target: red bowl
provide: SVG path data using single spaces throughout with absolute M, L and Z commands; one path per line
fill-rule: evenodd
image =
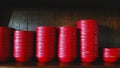
M 95 53 L 93 52 L 88 51 L 84 51 L 80 53 L 82 63 L 83 62 L 94 62 L 96 60 L 95 57 Z
M 98 29 L 98 25 L 94 24 L 96 25 L 93 24 L 89 25 L 91 24 L 81 24 L 77 26 L 77 28 L 82 29 L 89 29 L 87 30 L 94 29 Z
M 29 40 L 25 41 L 20 41 L 14 40 L 14 42 L 12 43 L 17 44 L 34 44 L 36 42 L 34 41 L 27 41 Z
M 0 46 L 3 45 L 12 45 L 12 42 L 0 42 Z
M 44 36 L 38 37 L 37 35 L 36 40 L 56 40 L 56 36 Z
M 53 60 L 55 58 L 53 57 L 48 57 L 44 56 L 42 57 L 37 57 L 38 62 L 45 62 L 43 63 L 48 62 L 49 62 Z
M 55 45 L 52 45 L 47 43 L 42 45 L 36 45 L 36 57 L 37 57 L 37 59 L 39 62 L 48 62 L 54 59 L 53 58 L 55 57 L 55 54 L 56 54 L 56 48 L 55 48 Z M 47 44 L 47 45 L 46 45 Z
M 106 62 L 117 62 L 119 57 L 119 52 L 118 48 L 104 48 L 103 51 L 103 60 Z
M 44 40 L 37 39 L 36 42 L 47 43 L 51 43 L 49 42 L 54 43 L 56 43 L 56 40 L 54 39 L 47 39 L 49 40 L 45 39 L 47 40 L 42 39 Z M 51 40 L 51 41 L 50 42 L 50 40 Z M 53 41 L 55 42 L 52 42 Z
M 77 51 L 71 50 L 73 51 L 64 51 L 60 50 L 59 52 L 58 50 L 58 56 L 62 57 L 66 56 L 64 57 L 77 57 Z
M 36 32 L 34 31 L 27 31 L 21 30 L 17 30 L 13 32 L 17 35 L 22 34 L 34 34 Z
M 25 46 L 23 45 L 14 45 L 13 55 L 17 62 L 26 62 L 30 60 L 32 60 L 30 59 L 34 56 L 33 51 L 34 53 L 33 49 L 34 51 L 33 45 L 28 45 L 30 46 L 26 45 Z
M 58 40 L 62 41 L 63 40 L 77 40 L 77 36 L 60 36 L 59 35 Z
M 76 57 L 71 57 L 65 56 L 67 57 L 62 57 L 58 56 L 59 61 L 62 62 L 67 63 L 74 62 L 76 59 Z
M 119 57 L 120 59 L 120 48 L 118 48 Z
M 9 34 L 2 34 L 1 32 L 0 37 L 1 38 L 12 38 L 13 36 L 14 35 L 7 33 Z
M 81 30 L 80 34 L 82 35 L 86 34 L 84 35 L 93 35 L 98 34 L 98 31 L 85 31 Z
M 96 59 L 94 57 L 88 56 L 90 58 L 85 57 L 87 58 L 81 58 L 81 61 L 84 62 L 91 63 L 89 62 L 94 62 Z
M 74 36 L 64 37 L 60 37 L 59 35 L 58 40 L 59 41 L 69 41 L 76 40 L 77 42 L 77 36 L 72 37 Z
M 14 43 L 14 46 L 26 46 L 26 47 L 30 46 L 34 46 L 36 44 L 32 43 Z
M 83 42 L 94 42 L 98 41 L 97 37 L 92 38 L 88 37 L 89 38 L 80 38 L 80 41 Z
M 27 37 L 29 38 L 25 37 L 22 38 L 18 37 L 14 37 L 14 40 L 26 41 L 35 41 L 35 37 Z
M 85 46 L 85 48 L 89 47 L 92 48 L 96 48 L 94 47 L 98 45 L 96 44 L 91 44 L 83 43 L 79 45 L 84 48 Z
M 14 39 L 28 39 L 26 40 L 31 39 L 35 39 L 35 35 L 31 36 L 27 36 L 23 35 L 25 36 L 14 36 Z
M 73 49 L 73 50 L 68 51 L 70 50 L 63 51 L 65 50 L 60 50 L 58 51 L 58 55 L 61 57 L 77 57 L 77 50 Z
M 68 42 L 58 42 L 58 45 L 67 46 L 68 45 L 70 46 L 75 45 L 73 46 L 77 45 L 77 42 L 70 42 L 72 43 Z
M 14 35 L 17 36 L 23 35 L 24 37 L 24 35 L 27 36 L 32 36 L 36 33 L 33 31 L 28 31 L 16 30 L 15 32 L 14 30 Z
M 66 27 L 64 31 L 64 29 L 60 29 L 57 31 L 63 33 L 67 32 L 72 33 L 73 32 L 77 32 L 77 28 L 71 29 L 67 28 Z
M 72 33 L 67 32 L 65 33 L 59 33 L 58 36 L 73 36 L 73 37 L 77 35 L 77 32 L 72 31 L 74 32 Z
M 69 29 L 70 30 L 61 30 L 61 28 L 58 32 L 58 33 L 67 34 L 65 33 L 69 34 L 67 33 L 72 34 L 76 34 L 77 33 L 77 29 L 73 30 Z
M 90 45 L 92 46 L 80 46 L 81 51 L 82 50 L 86 50 L 95 51 L 96 46 L 94 45 Z
M 51 41 L 48 40 L 44 41 L 37 41 L 36 44 L 55 44 L 56 43 L 56 39 L 55 41 Z
M 37 30 L 36 33 L 39 34 L 56 34 L 56 30 L 52 30 L 48 29 L 50 30 Z
M 50 52 L 50 54 L 52 49 L 54 52 L 55 46 L 53 47 L 45 46 L 41 46 L 43 45 L 39 46 L 37 44 L 36 48 L 39 49 L 39 53 L 40 51 L 45 52 Z M 51 44 L 51 46 L 52 46 L 52 45 Z
M 36 30 L 40 30 L 44 29 L 48 30 L 50 29 L 53 30 L 51 29 L 55 30 L 57 28 L 53 26 L 38 26 L 37 25 Z
M 59 36 L 57 37 L 61 38 L 59 37 L 68 38 L 72 38 L 77 37 L 77 34 L 71 35 L 73 34 L 59 34 Z
M 0 31 L 0 36 L 13 36 L 13 32 L 11 31 Z
M 11 57 L 6 57 L 2 56 L 4 57 L 0 57 L 0 62 L 5 62 L 9 60 L 10 58 Z
M 74 26 L 61 26 L 57 28 L 59 28 L 59 30 L 76 30 L 78 29 Z
M 93 46 L 98 45 L 94 42 L 81 42 L 80 45 L 83 46 Z
M 58 44 L 61 45 L 77 45 L 77 41 L 70 41 L 72 42 L 66 41 L 59 41 Z
M 36 34 L 36 37 L 56 37 L 57 34 L 52 35 L 48 34 Z
M 74 56 L 78 55 L 77 54 L 77 50 L 75 49 L 70 48 L 69 50 L 65 49 L 58 49 L 58 54 L 62 56 L 68 56 L 69 54 L 69 57 Z M 71 50 L 70 51 L 70 49 L 71 49 Z
M 36 30 L 36 33 L 46 33 L 50 34 L 54 34 L 58 31 L 56 29 L 52 30 L 54 29 L 45 29 L 41 30 Z
M 85 46 L 88 45 L 98 45 L 98 42 L 97 42 L 93 40 L 94 41 L 80 41 L 80 45 L 84 46 L 85 44 Z
M 12 38 L 13 36 L 13 34 L 9 33 L 0 33 L 0 38 Z
M 49 43 L 45 42 L 37 42 L 36 45 L 38 47 L 49 47 L 49 48 L 57 46 L 56 45 L 56 43 L 52 42 L 47 42 Z
M 77 36 L 60 36 L 59 35 L 58 40 L 77 40 Z
M 83 20 L 79 20 L 77 24 L 79 25 L 80 24 L 97 24 L 97 21 L 92 19 L 87 19 Z
M 73 57 L 77 57 L 77 52 L 72 51 L 74 52 L 68 51 L 59 51 L 58 54 L 60 56 L 64 56 Z
M 48 40 L 43 40 L 41 41 L 36 41 L 37 44 L 47 43 L 50 44 L 55 44 L 56 42 L 56 40 L 50 40 L 52 41 Z
M 30 51 L 27 49 L 33 49 L 34 45 L 30 44 L 32 45 L 26 45 L 22 44 L 24 45 L 16 44 L 14 46 L 14 50 L 17 51 L 21 51 L 21 49 L 24 51 Z
M 83 36 L 98 36 L 98 33 L 96 32 L 88 32 L 90 33 L 86 32 L 81 32 L 80 35 Z
M 8 39 L 4 40 L 1 40 L 0 38 L 0 44 L 3 43 L 9 43 L 7 44 L 13 43 L 13 40 Z
M 43 47 L 45 48 L 37 48 L 36 51 L 36 55 L 39 56 L 47 56 L 48 57 L 55 56 L 56 52 L 55 48 L 53 49 L 54 48 L 45 47 L 47 48 Z
M 2 26 L 0 26 L 0 31 L 3 30 L 9 31 L 14 30 L 13 28 Z
M 95 39 L 93 38 L 98 38 L 98 35 L 81 35 L 80 38 L 82 39 L 86 39 L 90 38 Z
M 71 53 L 72 50 L 76 50 L 77 48 L 78 47 L 73 45 L 69 46 L 66 46 L 61 45 L 57 46 L 60 48 L 57 49 L 64 52 L 65 51 L 70 51 Z
M 27 62 L 31 60 L 32 58 L 33 57 L 28 58 L 30 57 L 14 57 L 17 62 Z
M 11 58 L 12 54 L 11 52 L 12 52 L 11 48 L 13 47 L 10 45 L 1 45 L 0 43 L 0 62 L 4 62 L 9 60 Z
M 46 51 L 51 50 L 56 48 L 55 45 L 54 45 L 48 44 L 50 45 L 36 45 L 36 48 L 40 50 L 38 51 Z M 50 46 L 51 46 L 51 47 L 50 48 Z

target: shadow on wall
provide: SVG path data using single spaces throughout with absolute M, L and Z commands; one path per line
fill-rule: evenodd
M 102 47 L 114 47 L 114 30 L 110 28 L 107 26 L 103 26 L 99 25 L 99 29 L 98 36 L 99 40 L 98 43 L 99 41 L 99 46 Z

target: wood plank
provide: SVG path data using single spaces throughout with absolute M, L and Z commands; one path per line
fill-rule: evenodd
M 81 19 L 94 19 L 98 20 L 99 28 L 99 43 L 100 47 L 120 47 L 119 44 L 120 44 L 119 42 L 120 38 L 116 38 L 119 37 L 119 32 L 120 34 L 119 28 L 120 30 L 120 23 L 119 25 L 120 20 L 120 16 L 119 11 L 112 11 L 100 10 L 102 11 L 96 10 L 89 10 L 73 9 L 68 9 L 70 8 L 62 9 L 54 9 L 42 8 L 40 9 L 29 9 L 14 11 L 11 19 L 10 22 L 9 26 L 17 29 L 24 30 L 35 31 L 36 26 L 41 26 L 39 25 L 44 26 L 76 26 L 77 23 L 76 22 Z

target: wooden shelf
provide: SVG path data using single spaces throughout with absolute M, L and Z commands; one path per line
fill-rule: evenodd
M 8 26 L 10 22 L 12 26 L 10 27 L 17 27 L 15 25 L 15 23 L 26 26 L 25 28 L 21 27 L 18 27 L 16 28 L 21 29 L 27 29 L 26 27 L 29 27 L 29 30 L 35 30 L 35 28 L 36 24 L 41 25 L 47 25 L 45 24 L 52 25 L 57 26 L 64 25 L 65 22 L 69 24 L 70 25 L 75 25 L 77 20 L 79 19 L 83 19 L 90 18 L 97 19 L 99 22 L 100 27 L 99 28 L 99 42 L 100 42 L 99 46 L 102 47 L 120 47 L 119 45 L 120 35 L 120 31 L 118 34 L 117 30 L 118 32 L 120 28 L 119 25 L 120 27 L 119 21 L 120 23 L 120 11 L 119 7 L 120 5 L 118 1 L 110 0 L 70 0 L 30 0 L 0 0 L 0 22 L 2 22 L 0 25 Z M 116 68 L 120 68 L 120 60 L 119 62 L 114 64 L 110 63 L 105 63 L 101 61 L 95 62 L 91 64 L 89 64 L 78 62 L 74 62 L 70 64 L 65 64 L 57 62 L 43 63 L 34 62 L 20 63 L 15 62 L 11 61 L 13 62 L 8 62 L 2 63 L 1 61 L 0 66 L 2 68 L 67 68 L 90 68 L 114 68 L 114 65 Z M 35 18 L 35 17 L 39 17 L 40 18 Z M 22 7 L 23 9 L 23 10 L 21 9 Z M 48 9 L 52 9 L 53 10 L 51 10 Z M 18 19 L 19 21 L 19 22 L 17 21 Z M 26 22 L 30 21 L 29 22 L 29 23 Z M 27 23 L 27 25 L 24 24 Z M 28 9 L 31 8 L 33 9 Z M 36 10 L 39 9 L 41 10 Z M 20 18 L 22 17 L 23 19 Z M 45 9 L 47 8 L 47 10 Z M 42 24 L 43 22 L 44 24 Z M 69 10 L 66 10 L 67 9 Z M 24 16 L 25 15 L 27 16 Z M 43 18 L 44 17 L 46 18 Z M 20 22 L 22 23 L 19 23 Z M 34 26 L 31 26 L 32 25 Z
M 114 66 L 117 68 L 119 68 L 120 67 L 119 63 L 120 64 L 119 62 L 114 64 L 115 63 L 108 63 L 98 62 L 90 63 L 92 64 L 86 63 L 76 62 L 67 64 L 63 63 L 56 62 L 44 63 L 33 62 L 21 63 L 13 62 L 10 62 L 6 63 L 0 63 L 0 67 L 3 68 L 1 67 L 6 68 L 107 68 L 105 67 L 110 68 L 114 68 Z

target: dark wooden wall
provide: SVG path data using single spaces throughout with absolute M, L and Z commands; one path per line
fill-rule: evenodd
M 9 26 L 18 30 L 22 30 L 35 31 L 36 26 L 48 26 L 46 25 L 51 26 L 76 26 L 76 22 L 81 19 L 94 19 L 98 20 L 99 26 L 99 41 L 100 43 L 99 42 L 100 47 L 120 47 L 120 41 L 119 43 L 120 38 L 119 33 L 120 35 L 120 30 L 119 32 L 120 26 L 120 12 L 116 10 L 97 10 L 93 9 L 95 10 L 85 9 L 72 9 L 68 8 L 64 9 L 44 8 L 40 8 L 42 9 L 17 9 L 13 11 L 10 19 Z
M 11 17 L 9 26 L 10 26 L 17 29 L 31 30 L 35 30 L 35 27 L 41 25 L 47 25 L 58 26 L 69 25 L 76 26 L 76 22 L 81 19 L 94 19 L 98 20 L 99 25 L 101 26 L 105 26 L 110 28 L 114 30 L 115 31 L 117 31 L 119 28 L 119 21 L 120 15 L 119 11 L 115 11 L 103 10 L 88 10 L 72 9 L 38 9 L 40 10 L 32 9 L 25 9 L 27 10 L 23 9 L 24 10 L 20 9 L 22 10 L 16 10 L 12 12 L 12 16 Z M 16 23 L 18 24 L 15 24 Z

